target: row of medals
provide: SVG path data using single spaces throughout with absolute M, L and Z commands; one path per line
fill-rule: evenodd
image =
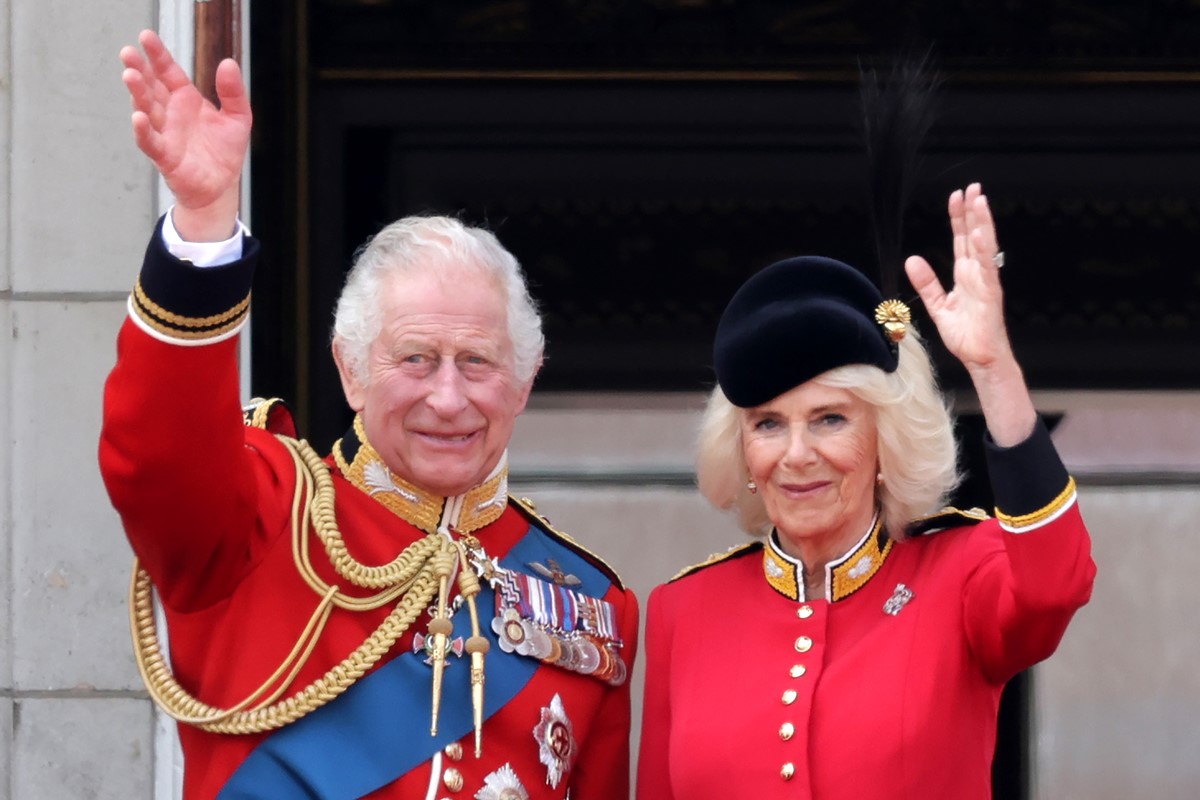
M 628 679 L 627 669 L 619 653 L 620 644 L 579 631 L 565 631 L 524 618 L 518 611 L 504 600 L 500 585 L 501 575 L 507 571 L 488 557 L 477 537 L 469 536 L 462 537 L 468 548 L 468 557 L 478 575 L 496 590 L 496 615 L 492 621 L 492 629 L 499 636 L 500 649 L 539 659 L 544 663 L 581 674 L 592 676 L 614 686 L 620 686 Z
M 588 634 L 577 632 L 565 632 L 552 628 L 545 628 L 537 623 L 524 618 L 513 607 L 500 608 L 492 623 L 492 628 L 500 638 L 502 649 L 538 659 L 543 662 L 578 673 L 591 676 L 615 686 L 622 685 L 627 678 L 627 670 L 614 642 L 602 640 Z

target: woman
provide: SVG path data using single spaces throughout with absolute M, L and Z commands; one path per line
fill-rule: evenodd
M 765 268 L 738 290 L 721 319 L 714 347 L 717 379 L 702 428 L 698 475 L 701 492 L 718 507 L 736 509 L 743 528 L 766 539 L 720 555 L 655 589 L 649 600 L 646 635 L 647 673 L 637 790 L 645 800 L 712 797 L 988 799 L 999 695 L 1008 678 L 1053 653 L 1073 613 L 1088 600 L 1095 570 L 1073 486 L 1035 410 L 1005 332 L 999 271 L 1003 264 L 986 198 L 975 184 L 949 197 L 955 256 L 954 287 L 947 294 L 924 258 L 909 257 L 905 269 L 950 352 L 968 369 L 987 423 L 989 470 L 997 505 L 995 520 L 979 512 L 936 511 L 957 481 L 950 417 L 936 387 L 928 357 L 901 304 L 887 301 L 854 268 L 823 258 L 794 258 Z

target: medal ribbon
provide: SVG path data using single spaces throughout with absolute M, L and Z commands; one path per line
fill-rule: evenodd
M 544 629 L 564 634 L 582 631 L 607 642 L 623 643 L 617 632 L 615 607 L 605 600 L 552 584 L 532 576 L 507 570 L 497 570 L 496 610 L 499 615 L 506 608 L 514 608 L 522 618 L 535 623 Z

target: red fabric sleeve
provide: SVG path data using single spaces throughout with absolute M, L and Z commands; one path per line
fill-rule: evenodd
M 639 613 L 637 599 L 631 590 L 625 589 L 622 595 L 623 606 L 619 630 L 630 632 L 622 653 L 629 677 L 624 684 L 609 691 L 596 713 L 594 726 L 582 748 L 570 795 L 573 800 L 626 800 L 630 795 L 630 764 L 629 737 L 631 721 L 631 693 L 632 671 L 636 656 Z
M 1054 653 L 1074 612 L 1089 600 L 1096 571 L 1090 552 L 1090 540 L 1076 504 L 1072 502 L 1057 518 L 1038 528 L 1021 533 L 1007 532 L 994 522 L 983 524 L 970 533 L 974 546 L 988 549 L 967 579 L 964 590 L 964 620 L 969 646 L 989 679 L 1000 683 Z
M 276 507 L 292 492 L 267 488 L 289 480 L 290 459 L 271 435 L 243 425 L 239 399 L 236 338 L 192 347 L 157 340 L 127 319 L 118 338 L 118 361 L 106 384 L 100 448 L 100 471 L 134 550 L 167 605 L 182 612 L 203 609 L 226 597 L 256 563 L 256 544 L 280 534 L 287 511 Z

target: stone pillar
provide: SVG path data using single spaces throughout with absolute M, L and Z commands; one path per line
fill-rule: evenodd
M 1200 392 L 1154 393 L 1111 392 L 1072 395 L 1064 405 L 1074 409 L 1055 436 L 1066 461 L 1080 477 L 1080 507 L 1091 531 L 1098 572 L 1092 600 L 1075 618 L 1057 653 L 1035 672 L 1035 800 L 1107 800 L 1146 795 L 1165 800 L 1188 800 L 1200 796 L 1200 761 L 1196 757 L 1200 712 L 1200 636 L 1196 636 L 1197 576 L 1200 572 L 1200 543 L 1196 522 L 1200 515 Z
M 4 454 L 0 456 L 0 564 L 0 798 L 151 798 L 152 713 L 131 658 L 125 600 L 131 556 L 101 483 L 96 458 L 103 378 L 114 361 L 114 339 L 156 209 L 152 173 L 131 142 L 127 96 L 120 80 L 118 49 L 144 27 L 156 25 L 154 1 L 91 4 L 70 0 L 9 0 L 0 3 L 0 64 L 8 66 L 0 99 L 0 151 L 10 155 L 0 166 L 0 418 Z

